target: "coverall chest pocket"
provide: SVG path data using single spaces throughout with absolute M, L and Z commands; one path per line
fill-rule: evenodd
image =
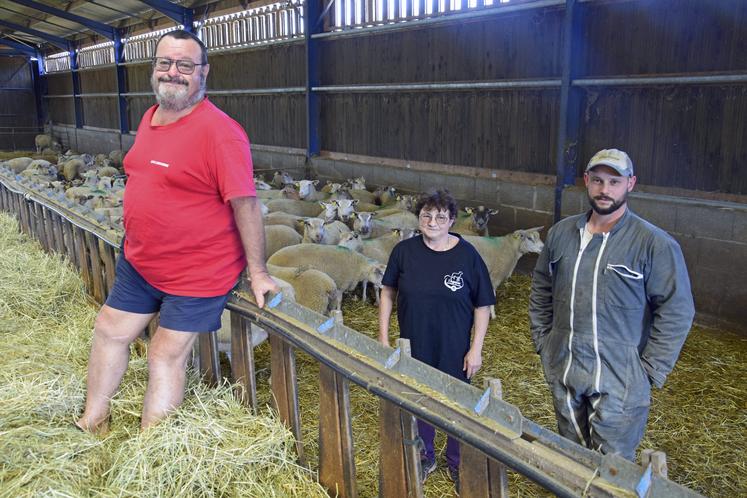
M 644 279 L 643 273 L 631 268 L 632 265 L 618 264 L 608 262 L 604 271 L 606 287 L 606 299 L 609 304 L 620 308 L 629 309 L 639 309 L 644 307 L 646 301 Z
M 572 276 L 573 271 L 571 258 L 561 254 L 555 254 L 548 264 L 550 276 L 552 281 L 553 297 L 553 302 L 567 303 L 570 299 Z

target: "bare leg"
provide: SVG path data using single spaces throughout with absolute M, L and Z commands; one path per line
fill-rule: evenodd
M 89 360 L 85 411 L 76 424 L 82 429 L 95 432 L 109 416 L 111 398 L 118 388 L 127 367 L 129 358 L 129 345 L 136 339 L 155 314 L 142 314 L 126 312 L 104 305 L 97 316 L 94 328 L 94 335 Z
M 151 340 L 148 355 L 149 378 L 143 405 L 141 429 L 145 429 L 161 420 L 182 403 L 184 396 L 187 360 L 197 337 L 197 333 L 175 331 L 170 329 L 159 327 Z

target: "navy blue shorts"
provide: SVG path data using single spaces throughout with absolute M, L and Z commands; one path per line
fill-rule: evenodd
M 106 305 L 122 311 L 144 314 L 160 312 L 159 321 L 160 326 L 177 331 L 192 332 L 210 332 L 218 330 L 221 326 L 221 315 L 230 295 L 230 291 L 225 295 L 214 297 L 192 297 L 172 295 L 159 290 L 148 283 L 121 254 L 117 261 L 115 282 L 106 301 Z

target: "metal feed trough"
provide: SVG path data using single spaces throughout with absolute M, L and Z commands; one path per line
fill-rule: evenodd
M 602 455 L 567 440 L 524 417 L 518 408 L 500 399 L 500 381 L 492 380 L 484 390 L 463 383 L 412 358 L 407 340 L 399 340 L 394 350 L 332 319 L 275 296 L 262 311 L 253 302 L 234 296 L 227 305 L 231 313 L 232 377 L 240 388 L 237 395 L 249 409 L 256 409 L 256 381 L 251 336 L 253 323 L 268 332 L 271 349 L 271 387 L 277 412 L 294 434 L 299 462 L 305 463 L 294 353 L 299 348 L 320 363 L 319 434 L 319 481 L 330 491 L 342 497 L 357 497 L 349 385 L 351 381 L 378 397 L 381 456 L 379 467 L 379 495 L 385 497 L 423 496 L 417 440 L 416 416 L 459 439 L 462 445 L 461 497 L 508 497 L 506 466 L 517 471 L 558 496 L 641 497 L 693 497 L 701 495 L 668 479 L 660 454 L 645 453 L 646 466 L 641 466 L 614 455 Z M 6 169 L 0 168 L 0 209 L 15 214 L 23 232 L 39 240 L 45 250 L 64 254 L 80 271 L 89 292 L 99 303 L 104 302 L 114 280 L 115 260 L 121 236 L 79 213 L 64 196 L 32 184 Z M 200 335 L 200 367 L 209 383 L 220 377 L 215 333 Z

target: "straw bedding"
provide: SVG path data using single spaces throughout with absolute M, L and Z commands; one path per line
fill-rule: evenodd
M 146 373 L 145 359 L 135 356 L 113 405 L 114 421 L 111 434 L 101 441 L 68 428 L 83 402 L 85 368 L 95 307 L 88 299 L 76 274 L 59 259 L 40 254 L 38 247 L 24 239 L 6 215 L 0 215 L 0 312 L 0 496 L 173 495 L 321 496 L 323 491 L 308 478 L 312 475 L 294 464 L 290 436 L 273 421 L 261 416 L 255 420 L 233 401 L 229 385 L 210 390 L 191 377 L 184 407 L 154 431 L 139 434 L 137 429 Z M 747 337 L 730 332 L 694 326 L 676 367 L 663 390 L 655 390 L 648 429 L 641 447 L 666 451 L 670 478 L 709 496 L 747 496 L 747 388 Z M 553 430 L 555 424 L 551 400 L 529 338 L 527 316 L 529 277 L 515 274 L 498 291 L 497 319 L 491 322 L 484 349 L 483 367 L 472 383 L 480 387 L 488 376 L 502 379 L 505 399 L 519 407 L 525 416 Z M 356 386 L 350 386 L 359 496 L 377 496 L 378 448 L 378 399 Z M 297 360 L 304 446 L 310 467 L 315 470 L 318 456 L 318 365 L 300 351 Z M 378 309 L 369 304 L 346 299 L 343 310 L 346 325 L 376 338 Z M 439 434 L 436 441 L 440 469 L 425 483 L 426 496 L 452 496 L 453 487 L 444 470 L 443 449 L 445 438 Z M 269 404 L 269 346 L 265 343 L 256 350 L 260 404 Z M 514 473 L 510 474 L 511 496 L 545 496 L 546 492 Z M 268 459 L 256 462 L 257 454 Z M 390 329 L 396 335 L 396 320 Z
M 140 433 L 138 429 L 147 372 L 146 358 L 134 354 L 122 388 L 113 401 L 113 423 L 111 433 L 100 439 L 77 430 L 71 424 L 82 409 L 85 392 L 84 380 L 93 322 L 97 308 L 84 293 L 84 286 L 72 268 L 60 258 L 43 254 L 38 245 L 18 233 L 18 224 L 5 214 L 0 214 L 0 369 L 0 496 L 245 496 L 309 497 L 326 496 L 312 472 L 296 465 L 292 434 L 269 412 L 253 417 L 233 398 L 231 385 L 209 388 L 193 375 L 189 378 L 186 401 L 175 414 L 153 430 Z

